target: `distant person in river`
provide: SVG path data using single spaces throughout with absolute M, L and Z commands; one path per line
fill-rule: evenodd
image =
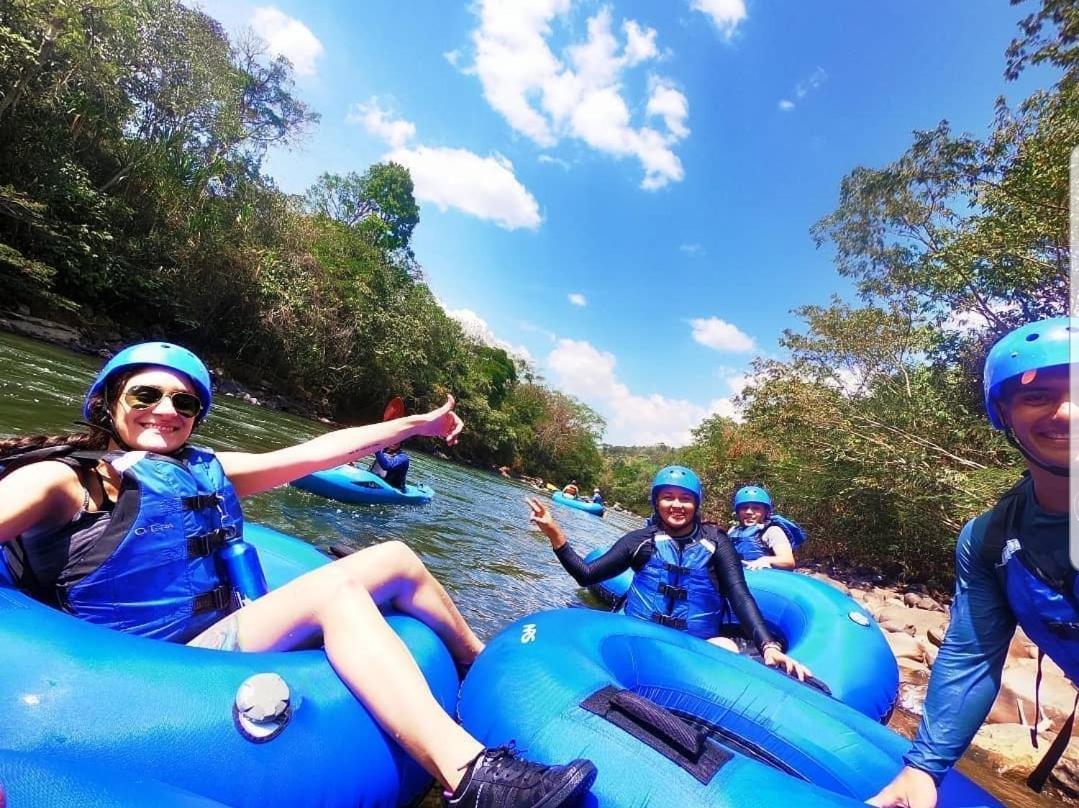
M 591 503 L 603 505 L 605 504 L 604 498 L 602 496 L 599 488 L 595 488 L 591 499 Z
M 654 523 L 624 535 L 603 555 L 588 564 L 574 551 L 548 508 L 537 498 L 527 500 L 532 513 L 530 519 L 548 538 L 559 562 L 582 587 L 613 578 L 631 567 L 635 574 L 623 608 L 626 614 L 686 632 L 736 652 L 738 646 L 718 633 L 727 603 L 732 608 L 745 635 L 755 643 L 767 665 L 783 665 L 788 672 L 803 680 L 812 672 L 782 652 L 781 643 L 772 636 L 746 584 L 742 564 L 727 535 L 715 525 L 701 523 L 699 516 L 703 491 L 696 473 L 682 466 L 670 466 L 660 470 L 652 483 L 651 498 L 655 514 Z
M 1079 318 L 1058 317 L 1025 325 L 1003 336 L 988 352 L 983 373 L 984 402 L 989 420 L 1026 459 L 1026 473 L 990 510 L 967 522 L 959 534 L 956 550 L 956 589 L 949 626 L 930 676 L 923 715 L 904 769 L 869 802 L 875 806 L 935 807 L 939 783 L 967 748 L 996 699 L 1008 650 L 1016 624 L 1079 686 L 1079 580 L 1069 561 L 1068 532 L 1070 441 L 1075 439 L 1078 417 L 1070 396 L 1069 374 L 1079 371 Z M 1072 723 L 1071 718 L 1027 782 L 1039 791 L 1066 745 Z
M 387 484 L 404 492 L 406 491 L 406 479 L 410 464 L 410 456 L 400 448 L 400 443 L 375 452 L 375 457 L 370 467 L 370 471 L 385 480 Z
M 793 569 L 795 565 L 791 538 L 781 524 L 771 519 L 773 504 L 769 493 L 761 486 L 749 485 L 739 489 L 732 500 L 738 523 L 727 532 L 735 548 L 747 569 L 755 570 L 764 568 Z
M 573 480 L 562 489 L 562 494 L 575 498 L 578 496 L 579 490 L 576 480 Z
M 401 542 L 383 542 L 319 568 L 243 605 L 235 595 L 238 585 L 217 563 L 217 549 L 242 536 L 243 516 L 238 499 L 273 488 L 310 473 L 340 465 L 413 436 L 438 437 L 453 445 L 463 426 L 451 398 L 432 412 L 328 433 L 299 444 L 264 453 L 214 452 L 187 443 L 212 408 L 211 378 L 203 362 L 188 349 L 154 341 L 125 348 L 104 366 L 89 388 L 82 411 L 89 431 L 60 436 L 39 436 L 0 441 L 0 546 L 13 579 L 35 597 L 82 619 L 136 635 L 222 651 L 279 651 L 321 643 L 331 666 L 377 722 L 445 788 L 450 806 L 560 806 L 580 797 L 595 777 L 594 765 L 581 759 L 564 766 L 546 766 L 522 760 L 509 746 L 487 749 L 454 721 L 434 698 L 419 667 L 378 609 L 385 604 L 425 622 L 444 641 L 459 667 L 468 667 L 484 647 L 444 590 L 411 549 Z M 184 510 L 184 517 L 146 531 L 145 522 L 162 509 Z

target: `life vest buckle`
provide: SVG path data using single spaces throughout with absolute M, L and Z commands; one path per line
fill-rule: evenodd
M 658 592 L 668 598 L 674 600 L 685 600 L 688 596 L 688 592 L 686 588 L 665 583 L 661 583 L 657 588 Z
M 191 511 L 199 510 L 218 509 L 222 506 L 224 501 L 221 495 L 215 493 L 213 494 L 200 494 L 182 498 L 181 502 L 184 509 Z
M 652 621 L 664 626 L 683 631 L 686 631 L 688 625 L 686 619 L 663 614 L 655 611 L 651 616 Z
M 193 614 L 199 614 L 210 611 L 231 611 L 233 604 L 233 595 L 231 586 L 223 585 L 197 596 L 193 600 Z
M 224 546 L 235 534 L 235 528 L 219 528 L 207 533 L 188 539 L 188 558 L 191 559 L 209 556 L 217 550 Z

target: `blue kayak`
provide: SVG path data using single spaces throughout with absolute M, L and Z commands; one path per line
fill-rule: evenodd
M 313 473 L 292 482 L 291 486 L 328 498 L 352 504 L 393 504 L 420 505 L 429 502 L 434 496 L 434 490 L 425 485 L 406 484 L 406 490 L 402 491 L 388 484 L 380 477 L 372 472 L 347 464 L 335 468 Z
M 335 673 L 322 650 L 262 653 L 222 652 L 138 637 L 88 623 L 37 602 L 13 587 L 5 565 L 0 564 L 0 655 L 4 660 L 4 675 L 0 679 L 0 700 L 5 706 L 0 728 L 0 749 L 22 754 L 46 767 L 56 761 L 72 761 L 92 779 L 102 772 L 116 779 L 150 782 L 142 804 L 182 805 L 187 795 L 234 806 L 304 805 L 385 807 L 409 804 L 427 789 L 431 778 L 385 733 Z M 241 733 L 234 711 L 238 689 L 250 676 L 263 673 L 276 673 L 290 689 L 290 716 L 276 736 L 256 742 Z M 449 712 L 454 708 L 458 679 L 449 651 L 430 628 L 410 617 L 392 613 L 386 618 L 419 663 L 437 700 Z M 312 545 L 269 529 L 247 524 L 244 535 L 256 548 L 272 589 L 330 561 Z M 28 783 L 48 781 L 48 771 L 19 775 Z M 86 805 L 75 795 L 54 805 Z M 0 775 L 17 764 L 0 759 Z M 12 806 L 41 803 L 10 800 Z
M 768 626 L 783 642 L 785 651 L 808 667 L 817 679 L 827 687 L 833 697 L 875 720 L 887 723 L 898 697 L 899 676 L 897 663 L 881 629 L 872 616 L 856 601 L 823 582 L 803 574 L 781 570 L 746 570 L 746 581 Z M 599 597 L 611 605 L 619 604 L 633 581 L 632 569 L 590 588 Z M 584 559 L 590 563 L 602 554 L 603 550 L 593 550 Z
M 607 808 L 638 806 L 693 808 L 789 808 L 793 806 L 859 806 L 899 773 L 911 742 L 848 706 L 759 663 L 658 624 L 621 615 L 581 609 L 565 609 L 525 616 L 500 632 L 472 666 L 461 692 L 457 711 L 465 728 L 486 746 L 513 740 L 540 761 L 584 757 L 594 762 L 599 772 L 586 805 Z M 983 808 L 1001 803 L 955 770 L 945 776 L 939 792 L 939 808 Z
M 552 500 L 561 504 L 575 508 L 597 516 L 602 516 L 605 511 L 605 506 L 601 504 L 575 498 L 558 491 L 552 494 Z

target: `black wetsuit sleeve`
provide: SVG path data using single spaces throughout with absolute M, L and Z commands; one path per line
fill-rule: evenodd
M 775 640 L 769 631 L 753 596 L 746 584 L 744 570 L 741 559 L 725 534 L 721 534 L 717 539 L 711 572 L 718 592 L 727 598 L 745 635 L 762 650 L 764 644 Z
M 587 563 L 577 554 L 568 541 L 554 553 L 564 568 L 581 586 L 586 586 L 606 580 L 622 573 L 633 565 L 634 555 L 640 545 L 647 537 L 641 535 L 642 531 L 633 531 L 623 536 L 605 553 L 591 563 Z

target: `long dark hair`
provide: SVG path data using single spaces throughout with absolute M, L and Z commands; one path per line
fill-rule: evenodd
M 110 439 L 114 438 L 113 423 L 109 402 L 115 403 L 128 380 L 139 370 L 129 369 L 113 376 L 108 380 L 103 393 L 96 394 L 89 400 L 89 419 L 82 424 L 84 428 L 80 431 L 57 435 L 34 435 L 0 440 L 0 459 L 20 454 L 31 450 L 63 445 L 70 445 L 78 451 L 103 451 L 107 449 Z

